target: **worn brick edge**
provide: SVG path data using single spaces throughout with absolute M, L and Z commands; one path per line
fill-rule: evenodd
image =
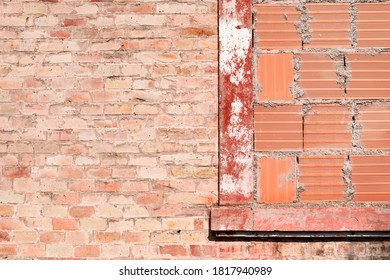
M 390 231 L 390 209 L 386 208 L 381 208 L 365 207 L 361 207 L 297 208 L 284 207 L 280 208 L 262 208 L 240 207 L 220 207 L 211 209 L 211 230 L 214 231 L 319 231 L 323 232 L 330 231 Z
M 219 205 L 232 205 L 252 203 L 253 199 L 253 129 L 253 100 L 252 85 L 253 81 L 252 68 L 252 0 L 219 0 L 219 80 L 220 96 L 219 113 L 220 143 L 219 196 Z

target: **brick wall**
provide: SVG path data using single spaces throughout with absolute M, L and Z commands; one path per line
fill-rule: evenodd
M 218 201 L 218 96 L 217 1 L 136 1 L 114 0 L 92 1 L 54 0 L 32 1 L 1 1 L 0 10 L 0 257 L 9 259 L 42 258 L 128 258 L 132 259 L 191 258 L 389 258 L 390 242 L 378 241 L 300 242 L 216 241 L 209 236 L 209 211 Z

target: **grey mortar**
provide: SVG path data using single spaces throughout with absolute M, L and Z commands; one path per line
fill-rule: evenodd
M 307 104 L 303 104 L 302 109 L 302 117 L 304 117 L 308 114 L 312 107 L 311 105 Z
M 299 86 L 298 82 L 300 78 L 299 72 L 300 68 L 300 58 L 298 57 L 294 54 L 293 61 L 294 77 L 294 81 L 289 87 L 290 91 L 293 95 L 294 99 L 298 99 L 304 95 L 304 90 Z
M 295 203 L 299 203 L 301 199 L 301 193 L 305 191 L 305 189 L 304 185 L 298 182 L 297 184 L 296 193 L 296 197 L 293 202 Z
M 352 183 L 352 166 L 349 157 L 346 157 L 344 160 L 343 168 L 342 169 L 343 179 L 346 185 L 345 192 L 345 196 L 347 201 L 352 201 L 354 197 L 355 191 L 355 189 Z
M 302 43 L 305 44 L 309 44 L 312 36 L 309 23 L 310 17 L 307 12 L 307 10 L 305 6 L 305 1 L 301 1 L 296 7 L 297 11 L 301 12 L 300 13 L 300 21 L 294 25 L 297 31 L 301 36 Z
M 351 131 L 352 135 L 352 149 L 354 153 L 362 153 L 365 151 L 364 150 L 361 144 L 361 135 L 362 125 L 357 123 L 356 122 L 356 116 L 359 114 L 356 103 L 352 103 L 351 106 L 351 113 L 353 120 L 353 121 L 350 127 L 349 127 Z
M 357 9 L 354 5 L 354 1 L 351 1 L 349 9 L 350 19 L 351 19 L 350 24 L 350 30 L 349 34 L 352 47 L 352 48 L 356 48 L 358 46 L 357 41 L 358 43 L 357 22 L 356 24 L 357 18 Z

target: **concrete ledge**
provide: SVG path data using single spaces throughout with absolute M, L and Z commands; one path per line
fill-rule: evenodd
M 358 207 L 345 207 L 309 208 L 311 207 L 299 208 L 286 207 L 278 208 L 262 208 L 230 206 L 232 207 L 215 207 L 211 209 L 211 230 L 214 231 L 334 231 L 390 231 L 390 208 Z

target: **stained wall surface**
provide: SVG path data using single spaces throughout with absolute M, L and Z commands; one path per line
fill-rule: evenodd
M 218 31 L 217 0 L 188 1 L 60 0 L 5 0 L 0 3 L 0 259 L 70 259 L 212 259 L 216 258 L 311 259 L 385 259 L 390 257 L 390 243 L 386 241 L 260 241 L 216 241 L 209 232 L 209 209 L 218 202 Z M 344 100 L 346 91 L 338 88 L 340 72 L 332 72 L 331 66 L 338 63 L 340 57 L 346 57 L 353 78 L 347 86 L 347 97 L 353 99 L 366 98 L 367 90 L 373 86 L 364 79 L 367 65 L 382 65 L 379 72 L 384 74 L 388 69 L 386 59 L 370 63 L 381 55 L 349 54 L 334 57 L 302 54 L 301 61 L 307 61 L 307 80 L 315 72 L 310 61 L 321 61 L 325 91 L 316 90 L 309 81 L 297 80 L 298 86 L 306 90 L 301 98 L 323 98 L 331 88 L 334 99 Z M 375 151 L 389 149 L 383 141 L 376 141 L 379 131 L 388 131 L 388 125 L 381 121 L 389 113 L 388 102 L 356 105 L 360 113 L 354 120 L 362 124 L 360 139 L 354 139 L 348 129 L 339 140 L 343 143 L 354 143 L 359 140 L 366 149 Z M 350 19 L 347 4 L 330 6 L 340 10 L 341 32 L 329 32 L 330 42 L 319 40 L 321 32 L 313 28 L 313 40 L 305 39 L 308 48 L 334 44 L 334 38 L 347 47 L 351 40 L 344 23 Z M 387 24 L 381 25 L 374 41 L 369 39 L 372 33 L 366 31 L 351 42 L 359 47 L 375 42 L 375 47 L 389 45 Z M 358 32 L 376 24 L 377 17 L 371 18 L 369 9 L 376 9 L 377 3 L 360 7 L 368 21 L 352 18 Z M 361 155 L 350 158 L 352 164 L 363 170 L 376 165 L 377 178 L 384 178 L 374 154 L 368 162 Z M 351 116 L 349 105 L 316 105 L 319 113 Z M 388 95 L 388 81 L 384 75 L 371 96 L 381 100 Z M 266 161 L 267 168 L 283 170 L 295 160 L 287 158 L 282 161 Z M 351 175 L 358 189 L 364 190 L 370 182 L 358 173 Z M 310 164 L 316 165 L 322 159 L 309 157 L 302 162 L 311 173 Z M 299 45 L 303 38 L 293 33 L 287 47 Z M 281 64 L 287 67 L 292 55 L 284 55 Z M 331 162 L 336 167 L 345 161 L 336 156 Z M 287 91 L 281 91 L 280 99 L 292 100 Z M 315 116 L 308 112 L 307 117 L 315 129 Z M 296 80 L 288 70 L 284 81 Z M 314 139 L 303 144 L 308 147 L 319 144 Z M 302 149 L 302 144 L 291 142 L 294 149 Z M 296 106 L 287 111 L 295 117 Z M 268 89 L 276 88 L 274 84 L 267 84 Z M 294 129 L 291 137 L 300 132 Z M 282 199 L 290 199 L 290 192 Z M 295 16 L 297 10 L 289 8 Z

